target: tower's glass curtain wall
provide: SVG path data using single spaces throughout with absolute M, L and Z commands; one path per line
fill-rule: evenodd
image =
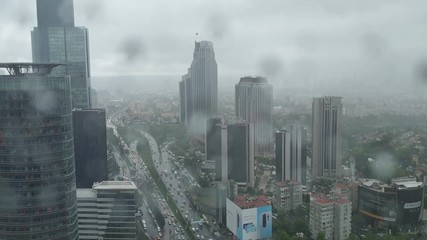
M 214 50 L 212 42 L 206 41 L 202 41 L 198 42 L 195 42 L 195 47 L 193 55 L 193 59 L 191 66 L 188 70 L 188 74 L 184 75 L 180 83 L 181 113 L 181 121 L 195 134 L 200 136 L 204 135 L 206 120 L 217 114 L 218 108 L 218 88 L 217 63 L 216 63 Z
M 29 239 L 78 239 L 77 211 L 75 185 L 75 176 L 70 87 L 70 81 L 69 77 L 52 76 L 40 73 L 24 74 L 13 75 L 0 75 L 0 239 L 14 239 L 18 240 Z
M 235 106 L 236 116 L 250 123 L 254 123 L 255 133 L 256 155 L 263 155 L 262 148 L 271 144 L 272 142 L 272 121 L 273 99 L 273 95 L 272 86 L 268 83 L 266 78 L 260 77 L 251 77 L 247 76 L 241 78 L 239 83 L 235 85 Z
M 312 132 L 313 153 L 312 156 L 312 175 L 315 177 L 338 177 L 342 174 L 340 173 L 341 163 L 341 130 L 342 108 L 341 97 L 336 97 L 326 96 L 328 97 L 315 98 L 313 99 L 312 118 L 313 116 L 312 125 L 313 123 Z
M 33 62 L 38 63 L 66 63 L 64 66 L 56 68 L 55 72 L 60 75 L 71 75 L 72 104 L 74 108 L 82 108 L 84 109 L 91 108 L 90 97 L 90 91 L 91 87 L 90 78 L 90 69 L 88 35 L 88 30 L 83 27 L 74 27 L 73 4 L 73 0 L 37 0 L 37 12 L 38 26 L 34 28 L 31 33 L 32 43 L 32 52 Z

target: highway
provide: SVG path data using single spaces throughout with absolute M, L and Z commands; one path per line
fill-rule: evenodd
M 158 172 L 167 187 L 170 194 L 173 198 L 187 222 L 190 224 L 195 236 L 199 239 L 213 239 L 210 232 L 203 223 L 206 221 L 198 211 L 190 204 L 191 202 L 189 196 L 185 193 L 191 189 L 200 187 L 193 177 L 188 172 L 179 162 L 176 158 L 168 149 L 168 146 L 173 142 L 170 142 L 163 144 L 159 151 L 157 143 L 151 135 L 143 131 L 140 131 L 148 141 L 150 145 L 150 149 L 152 150 L 152 158 Z M 170 218 L 167 219 L 167 224 L 169 224 Z

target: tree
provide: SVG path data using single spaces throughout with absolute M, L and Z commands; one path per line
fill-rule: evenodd
M 317 240 L 326 240 L 326 237 L 324 232 L 322 231 L 321 231 L 317 234 L 316 239 Z

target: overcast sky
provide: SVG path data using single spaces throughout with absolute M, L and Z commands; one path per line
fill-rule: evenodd
M 220 77 L 225 76 L 265 75 L 275 84 L 331 84 L 346 82 L 350 85 L 369 84 L 375 81 L 392 84 L 412 84 L 427 74 L 427 0 L 400 1 L 386 0 L 321 0 L 317 1 L 293 0 L 224 0 L 218 1 L 195 0 L 74 0 L 76 25 L 89 28 L 92 76 L 115 75 L 138 75 L 142 74 L 183 75 L 191 62 L 196 32 L 201 40 L 211 40 L 214 44 Z M 35 0 L 2 0 L 0 11 L 0 62 L 31 61 L 31 48 L 30 31 L 36 24 Z

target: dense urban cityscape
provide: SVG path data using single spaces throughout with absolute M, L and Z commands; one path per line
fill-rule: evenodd
M 408 91 L 408 86 L 382 92 L 374 89 L 375 83 L 362 83 L 339 90 L 336 83 L 310 84 L 306 75 L 287 88 L 277 79 L 277 61 L 267 61 L 266 71 L 236 72 L 239 76 L 225 83 L 220 81 L 223 62 L 216 56 L 233 49 L 215 48 L 219 31 L 210 40 L 200 40 L 199 32 L 194 34 L 194 42 L 184 43 L 193 47 L 191 62 L 182 65 L 181 76 L 115 76 L 101 77 L 91 73 L 90 37 L 88 28 L 75 25 L 76 3 L 72 0 L 35 0 L 37 25 L 28 31 L 32 60 L 10 62 L 3 59 L 26 59 L 20 56 L 0 58 L 0 240 L 47 239 L 207 240 L 304 239 L 326 240 L 427 239 L 427 196 L 424 190 L 427 177 L 427 98 L 423 90 Z M 417 67 L 417 77 L 427 81 L 427 64 Z M 141 50 L 131 41 L 124 45 L 134 52 Z M 97 29 L 90 29 L 95 36 Z

